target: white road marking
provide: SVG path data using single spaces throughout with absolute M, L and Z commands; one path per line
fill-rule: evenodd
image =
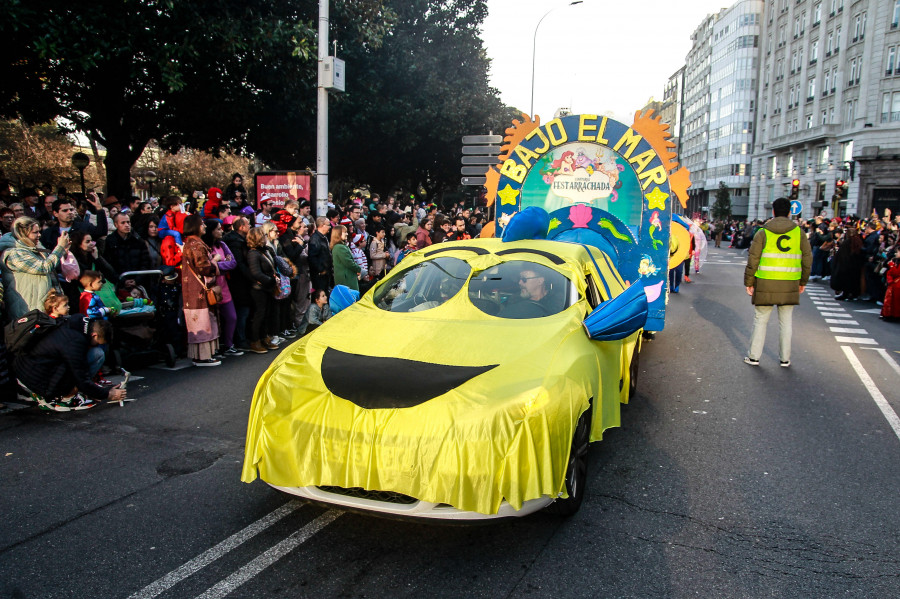
M 821 305 L 815 305 L 816 309 L 823 311 L 836 311 L 843 312 L 846 310 L 839 305 L 833 305 L 829 306 Z
M 196 598 L 198 599 L 215 599 L 227 596 L 243 584 L 308 540 L 314 535 L 340 516 L 342 512 L 331 510 L 326 512 L 285 539 L 269 549 L 231 575 L 221 581 Z
M 865 329 L 859 328 L 830 327 L 829 326 L 830 331 L 834 333 L 857 334 L 867 335 L 868 333 Z
M 879 343 L 877 341 L 871 338 L 843 337 L 845 336 L 835 336 L 835 340 L 839 343 L 855 343 L 871 345 L 876 345 Z
M 887 401 L 878 389 L 871 378 L 865 370 L 857 357 L 849 346 L 841 346 L 848 360 L 863 384 L 879 408 L 898 438 L 900 440 L 900 418 Z
M 894 359 L 890 357 L 887 351 L 883 348 L 860 348 L 863 349 L 870 350 L 878 352 L 896 373 L 900 376 L 900 367 Z
M 139 591 L 131 595 L 128 599 L 149 599 L 155 597 L 186 578 L 190 576 L 277 522 L 302 506 L 302 502 L 292 500 L 211 548 Z
M 831 324 L 837 324 L 856 325 L 860 324 L 856 321 L 851 319 L 825 318 L 825 322 Z M 851 318 L 848 314 L 848 318 Z
M 882 310 L 881 308 L 877 308 L 873 309 L 853 310 L 855 312 L 861 313 L 865 313 L 880 314 Z

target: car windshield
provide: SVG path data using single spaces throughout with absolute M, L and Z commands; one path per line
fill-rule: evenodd
M 449 257 L 442 257 L 425 261 L 407 270 L 393 274 L 374 293 L 374 303 L 383 310 L 394 312 L 414 312 L 430 309 L 439 306 L 457 294 L 464 285 L 471 271 L 471 267 L 461 259 Z
M 533 262 L 523 261 L 509 261 L 476 273 L 469 284 L 469 298 L 478 309 L 490 315 L 502 318 L 517 319 L 539 318 L 559 313 L 570 305 L 572 292 L 571 282 L 565 276 L 550 268 Z

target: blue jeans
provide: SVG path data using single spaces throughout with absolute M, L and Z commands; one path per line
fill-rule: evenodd
M 98 373 L 105 362 L 106 356 L 106 345 L 91 346 L 88 351 L 87 357 L 89 372 L 92 377 Z
M 675 267 L 669 270 L 669 288 L 671 292 L 678 292 L 682 279 L 683 273 L 684 263 L 682 262 Z
M 812 255 L 813 256 L 810 276 L 823 276 L 825 273 L 825 266 L 829 252 L 823 251 L 817 247 L 813 248 Z
M 246 336 L 246 327 L 250 312 L 250 306 L 234 304 L 236 315 L 236 321 L 233 338 L 234 345 L 246 348 L 249 342 Z

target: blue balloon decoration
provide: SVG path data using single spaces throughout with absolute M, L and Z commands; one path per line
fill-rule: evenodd
M 351 289 L 344 285 L 337 285 L 333 289 L 329 298 L 329 305 L 333 315 L 337 314 L 359 300 L 360 295 L 359 291 Z
M 550 215 L 544 210 L 537 207 L 527 207 L 512 217 L 507 225 L 504 229 L 502 237 L 502 242 L 508 242 L 524 240 L 546 239 L 550 224 Z
M 642 283 L 638 280 L 616 297 L 602 303 L 593 310 L 583 322 L 590 338 L 599 341 L 619 340 L 627 337 L 645 326 L 647 320 L 649 308 L 646 294 Z

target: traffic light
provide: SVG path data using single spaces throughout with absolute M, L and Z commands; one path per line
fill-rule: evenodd
M 791 185 L 791 190 L 790 194 L 789 199 L 794 200 L 798 199 L 799 195 L 800 179 L 793 179 Z
M 848 185 L 845 180 L 841 179 L 836 181 L 835 192 L 835 200 L 842 200 L 846 198 Z

